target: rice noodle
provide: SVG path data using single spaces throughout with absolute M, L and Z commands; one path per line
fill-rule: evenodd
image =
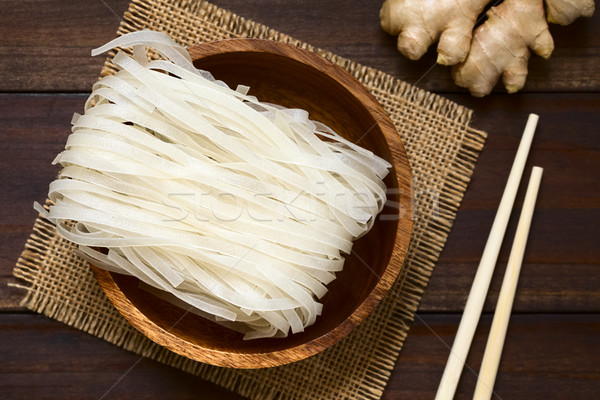
M 348 141 L 320 122 L 310 120 L 307 112 L 262 102 L 248 94 L 249 87 L 239 85 L 235 90 L 194 67 L 186 49 L 161 32 L 142 31 L 124 35 L 91 52 L 96 55 L 116 47 L 133 47 L 133 57 L 119 51 L 113 61 L 120 71 L 95 83 L 83 115 L 74 114 L 72 132 L 64 149 L 54 160 L 64 167 L 50 187 L 48 196 L 54 203 L 47 212 L 38 203 L 34 207 L 57 226 L 60 235 L 79 245 L 80 255 L 102 269 L 138 277 L 148 290 L 178 305 L 245 334 L 245 338 L 280 337 L 302 331 L 320 315 L 323 306 L 318 302 L 343 265 L 345 255 L 351 252 L 352 241 L 368 232 L 386 200 L 383 179 L 391 166 L 381 158 Z M 146 47 L 155 50 L 166 59 L 148 62 Z

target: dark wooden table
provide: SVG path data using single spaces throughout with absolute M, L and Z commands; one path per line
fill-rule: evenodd
M 380 69 L 474 109 L 473 126 L 490 133 L 447 244 L 425 294 L 416 319 L 385 392 L 384 398 L 432 399 L 435 394 L 460 317 L 528 112 L 539 113 L 540 121 L 527 167 L 543 165 L 545 173 L 496 385 L 496 394 L 503 399 L 596 399 L 600 390 L 600 70 L 600 11 L 591 19 L 582 19 L 567 27 L 551 26 L 557 49 L 549 62 L 533 56 L 526 89 L 510 97 L 500 89 L 484 99 L 475 99 L 453 85 L 446 67 L 434 66 L 434 51 L 415 63 L 402 58 L 395 50 L 395 39 L 380 31 L 378 19 L 380 0 L 353 1 L 213 0 L 218 5 L 346 57 Z M 128 0 L 24 0 L 1 2 L 0 25 L 0 211 L 0 397 L 7 399 L 125 398 L 236 399 L 240 397 L 191 375 L 146 359 L 136 364 L 138 357 L 70 327 L 20 308 L 21 291 L 5 286 L 14 280 L 10 274 L 35 219 L 32 202 L 44 200 L 48 185 L 58 171 L 49 165 L 69 134 L 71 114 L 81 111 L 86 97 L 101 68 L 103 57 L 90 58 L 89 50 L 112 39 Z M 516 222 L 513 216 L 485 308 L 456 397 L 471 398 L 501 280 Z M 520 208 L 524 183 L 516 205 Z

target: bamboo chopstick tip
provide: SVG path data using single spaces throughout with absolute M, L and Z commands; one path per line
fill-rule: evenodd
M 539 120 L 539 116 L 536 114 L 530 113 L 532 114 L 529 114 L 525 129 L 525 132 L 532 131 L 534 131 L 537 126 L 537 124 Z M 533 134 L 533 132 L 530 133 Z
M 530 184 L 532 184 L 538 188 L 534 189 L 537 191 L 541 182 L 543 173 L 543 168 L 538 166 L 534 166 L 532 169 L 530 177 Z

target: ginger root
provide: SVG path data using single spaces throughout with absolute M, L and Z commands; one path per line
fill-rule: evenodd
M 452 69 L 452 75 L 457 85 L 468 88 L 473 95 L 479 97 L 485 96 L 490 92 L 501 75 L 507 92 L 513 93 L 519 90 L 524 86 L 527 75 L 527 64 L 530 54 L 529 48 L 544 58 L 549 58 L 554 48 L 554 44 L 545 19 L 542 0 L 506 0 L 498 6 L 491 8 L 487 14 L 488 20 L 476 30 L 471 45 L 471 49 L 466 60 Z
M 525 85 L 530 48 L 537 54 L 545 58 L 550 57 L 554 47 L 546 21 L 566 25 L 581 16 L 591 16 L 594 11 L 594 0 L 546 0 L 547 13 L 544 9 L 544 0 L 506 0 L 486 12 L 487 20 L 473 32 L 477 19 L 490 0 L 386 0 L 381 9 L 380 16 L 382 29 L 393 35 L 398 35 L 398 50 L 407 57 L 414 60 L 420 58 L 432 43 L 439 39 L 437 62 L 444 65 L 453 65 L 452 74 L 456 84 L 467 88 L 475 96 L 481 97 L 489 94 L 501 76 L 508 93 L 514 93 Z
M 414 60 L 419 59 L 427 50 L 429 46 L 439 39 L 438 50 L 438 63 L 446 65 L 453 65 L 463 61 L 466 57 L 469 50 L 472 36 L 473 27 L 478 16 L 489 0 L 452 0 L 448 1 L 424 0 L 385 0 L 380 13 L 381 25 L 384 30 L 393 35 L 398 35 L 398 50 L 408 58 Z
M 585 17 L 591 17 L 594 12 L 594 0 L 546 0 L 547 16 L 547 20 L 551 23 L 563 25 L 567 25 L 573 22 L 577 18 L 582 16 Z

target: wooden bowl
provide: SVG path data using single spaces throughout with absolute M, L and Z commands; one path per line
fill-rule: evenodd
M 201 44 L 188 49 L 197 67 L 211 71 L 215 77 L 234 87 L 238 84 L 250 85 L 250 93 L 262 100 L 290 107 L 300 107 L 310 112 L 311 118 L 323 122 L 341 134 L 389 161 L 394 166 L 385 180 L 388 189 L 388 203 L 369 233 L 355 242 L 352 254 L 346 257 L 344 268 L 336 280 L 328 285 L 329 291 L 322 299 L 323 312 L 314 324 L 301 333 L 291 334 L 286 338 L 275 338 L 244 341 L 242 335 L 172 305 L 139 288 L 137 279 L 112 273 L 93 267 L 96 278 L 112 303 L 130 323 L 153 341 L 185 357 L 219 366 L 241 368 L 272 367 L 300 360 L 315 354 L 331 346 L 349 333 L 368 316 L 395 281 L 403 265 L 412 229 L 412 182 L 409 164 L 401 141 L 393 124 L 380 105 L 360 83 L 345 70 L 315 54 L 289 45 L 264 40 L 235 39 Z

